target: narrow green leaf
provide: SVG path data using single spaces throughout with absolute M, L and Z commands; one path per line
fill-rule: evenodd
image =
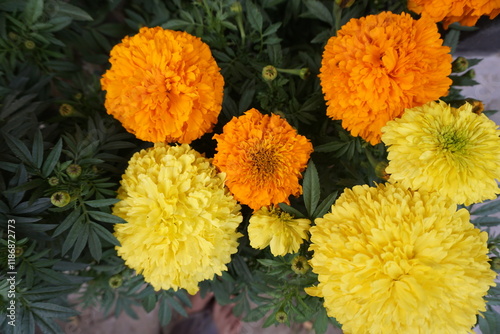
M 34 23 L 39 19 L 43 12 L 44 2 L 43 0 L 27 0 L 23 13 L 24 18 L 26 22 L 28 25 L 32 25 Z
M 334 191 L 326 198 L 322 201 L 315 211 L 313 215 L 313 219 L 322 217 L 328 212 L 335 201 L 337 197 L 338 192 Z
M 43 147 L 43 138 L 40 130 L 38 129 L 35 134 L 32 149 L 32 154 L 34 163 L 37 168 L 41 168 L 43 161 L 43 156 L 44 152 Z
M 73 5 L 63 2 L 58 2 L 58 14 L 62 14 L 76 20 L 88 21 L 92 21 L 93 19 L 88 13 L 81 9 Z
M 328 317 L 324 308 L 325 307 L 321 307 L 319 310 L 313 326 L 317 334 L 322 334 L 326 332 L 328 325 Z
M 284 211 L 292 215 L 296 218 L 305 218 L 306 216 L 296 209 L 284 203 L 278 203 L 279 207 Z
M 82 220 L 77 220 L 73 225 L 69 233 L 62 246 L 62 255 L 66 254 L 69 249 L 74 246 L 75 243 L 79 235 L 82 235 L 84 231 L 84 224 L 80 221 Z
M 72 254 L 71 259 L 73 262 L 76 261 L 87 244 L 88 243 L 89 233 L 90 228 L 88 223 L 83 223 L 81 234 L 79 235 L 78 236 L 74 245 Z
M 316 0 L 310 0 L 308 1 L 304 1 L 304 3 L 312 15 L 318 19 L 329 24 L 329 25 L 333 27 L 334 25 L 334 20 L 330 10 L 321 2 Z
M 458 44 L 459 39 L 460 35 L 460 31 L 455 29 L 449 29 L 449 30 L 444 39 L 443 45 L 447 46 L 451 48 L 451 53 L 453 54 L 455 51 Z
M 80 209 L 76 209 L 70 213 L 60 224 L 56 229 L 53 234 L 52 237 L 56 237 L 73 225 L 76 221 L 82 217 Z
M 247 1 L 246 3 L 247 13 L 248 22 L 249 22 L 252 28 L 259 32 L 262 32 L 263 20 L 262 14 L 261 13 L 258 7 L 251 1 Z
M 306 209 L 310 217 L 312 217 L 315 210 L 319 201 L 320 195 L 320 189 L 319 178 L 317 170 L 312 160 L 309 160 L 308 166 L 304 175 L 303 186 L 303 197 Z
M 187 313 L 186 311 L 178 301 L 172 297 L 168 295 L 166 296 L 166 300 L 170 306 L 174 309 L 180 314 L 185 317 L 187 317 Z
M 67 317 L 78 315 L 78 312 L 72 309 L 62 306 L 51 303 L 41 302 L 34 302 L 36 303 L 31 303 L 30 308 L 43 311 L 44 316 L 47 317 L 54 317 L 58 318 Z
M 332 152 L 337 151 L 346 145 L 346 143 L 344 142 L 330 142 L 328 143 L 316 146 L 314 149 L 315 152 Z
M 102 245 L 100 240 L 96 232 L 91 228 L 89 229 L 88 242 L 88 243 L 91 255 L 95 260 L 99 262 L 102 256 Z
M 107 223 L 118 224 L 126 223 L 127 222 L 123 219 L 117 216 L 107 213 L 99 211 L 88 211 L 88 213 L 91 217 L 99 222 Z
M 20 140 L 5 132 L 4 137 L 5 135 L 6 142 L 9 147 L 12 151 L 22 162 L 27 164 L 30 165 L 34 165 L 32 156 L 25 144 Z
M 164 299 L 162 303 L 160 303 L 159 312 L 159 317 L 161 326 L 165 326 L 169 324 L 171 320 L 172 316 L 172 313 L 170 305 L 169 305 Z
M 59 139 L 58 141 L 52 149 L 47 158 L 43 164 L 42 169 L 42 173 L 43 177 L 48 177 L 52 172 L 54 168 L 59 160 L 61 154 L 62 148 L 62 139 Z
M 153 292 L 146 297 L 147 298 L 142 299 L 142 305 L 144 309 L 148 314 L 150 312 L 155 308 L 156 304 L 156 296 Z
M 31 181 L 22 184 L 13 188 L 12 188 L 5 190 L 5 193 L 15 193 L 29 190 L 40 187 L 46 184 L 46 181 L 43 179 L 38 179 L 38 178 Z
M 487 202 L 487 203 L 475 204 L 471 210 L 471 214 L 474 215 L 478 215 L 483 216 L 496 214 L 496 213 L 500 212 L 500 200 L 494 200 Z
M 118 203 L 120 201 L 119 199 L 111 198 L 109 199 L 105 199 L 95 200 L 85 201 L 85 204 L 91 207 L 97 208 L 100 207 L 107 207 L 114 204 Z
M 100 238 L 116 246 L 120 246 L 120 243 L 116 237 L 109 231 L 104 227 L 94 222 L 91 222 L 91 227 Z

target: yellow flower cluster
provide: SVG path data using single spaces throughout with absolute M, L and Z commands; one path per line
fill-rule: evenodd
M 376 187 L 360 186 L 345 190 L 332 207 L 331 212 L 316 221 L 316 226 L 311 228 L 311 249 L 314 253 L 311 263 L 314 272 L 318 274 L 319 285 L 306 290 L 310 294 L 324 298 L 328 314 L 341 322 L 345 333 L 368 333 L 375 334 L 398 333 L 467 333 L 475 323 L 478 312 L 485 311 L 485 296 L 490 286 L 494 286 L 495 272 L 490 269 L 487 244 L 488 234 L 477 229 L 470 223 L 468 210 L 463 209 L 456 211 L 456 204 L 445 198 L 421 191 L 415 192 L 399 184 L 387 184 Z
M 500 130 L 497 129 L 497 125 L 483 114 L 479 115 L 472 112 L 472 106 L 467 103 L 459 108 L 453 108 L 444 102 L 440 101 L 406 110 L 402 117 L 388 123 L 383 129 L 382 141 L 388 146 L 388 153 L 389 164 L 386 170 L 391 175 L 390 180 L 399 182 L 404 186 L 416 190 L 437 191 L 442 195 L 452 199 L 455 203 L 468 205 L 490 199 L 494 199 L 500 191 L 496 180 L 500 180 Z
M 198 291 L 198 282 L 209 279 L 227 269 L 226 264 L 230 262 L 232 254 L 236 252 L 238 244 L 237 240 L 242 234 L 235 232 L 241 220 L 240 207 L 224 186 L 224 174 L 218 174 L 210 161 L 186 145 L 171 147 L 165 144 L 157 144 L 152 148 L 136 153 L 130 160 L 121 182 L 118 197 L 121 201 L 114 206 L 113 213 L 128 222 L 115 225 L 115 235 L 122 245 L 116 247 L 118 253 L 125 261 L 126 265 L 140 273 L 156 290 L 185 288 L 191 295 Z

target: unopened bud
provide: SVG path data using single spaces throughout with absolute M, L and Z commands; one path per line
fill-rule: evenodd
M 71 198 L 69 193 L 64 191 L 60 191 L 55 193 L 51 196 L 51 203 L 55 206 L 59 207 L 63 207 L 70 203 Z
M 82 169 L 80 165 L 76 164 L 71 164 L 66 168 L 66 172 L 69 177 L 73 180 L 75 180 L 81 175 L 82 171 Z
M 375 167 L 375 173 L 378 178 L 379 176 L 379 178 L 387 181 L 390 177 L 390 173 L 389 175 L 386 171 L 388 164 L 386 161 L 381 161 L 383 162 L 379 162 Z
M 272 81 L 276 78 L 278 73 L 276 68 L 274 66 L 270 65 L 266 66 L 265 66 L 262 71 L 262 76 L 265 81 Z
M 484 111 L 484 105 L 481 101 L 473 99 L 466 99 L 467 102 L 472 105 L 472 112 L 479 115 Z
M 19 36 L 17 34 L 13 32 L 9 32 L 8 35 L 9 38 L 14 41 L 18 40 Z
M 15 257 L 19 257 L 23 255 L 24 251 L 24 248 L 22 247 L 16 247 L 15 250 Z
M 476 74 L 474 69 L 471 69 L 462 75 L 460 76 L 463 77 L 473 79 L 475 78 Z
M 122 275 L 115 275 L 111 277 L 110 278 L 108 282 L 109 286 L 114 289 L 118 288 L 123 285 L 123 280 L 121 276 Z
M 339 7 L 344 8 L 348 8 L 352 6 L 354 4 L 355 0 L 335 0 L 335 2 Z
M 242 7 L 241 3 L 238 1 L 235 2 L 230 6 L 230 10 L 235 13 L 242 13 L 243 10 Z
M 83 94 L 79 92 L 75 94 L 73 95 L 75 96 L 73 96 L 75 100 L 81 100 L 81 99 L 83 96 Z
M 463 57 L 457 57 L 452 63 L 452 71 L 453 73 L 457 73 L 465 71 L 468 67 L 469 66 L 468 63 L 467 59 Z
M 48 180 L 49 185 L 52 186 L 57 186 L 59 184 L 59 180 L 58 178 L 54 176 L 55 177 L 50 177 Z
M 35 49 L 36 45 L 35 42 L 34 42 L 30 40 L 26 40 L 24 43 L 25 48 L 29 50 L 31 50 Z
M 65 104 L 67 103 L 60 105 L 59 112 L 60 114 L 65 117 L 71 116 L 75 114 L 75 108 L 69 104 Z
M 306 257 L 302 256 L 297 256 L 292 260 L 291 265 L 291 267 L 294 272 L 299 275 L 303 275 L 308 272 L 309 268 L 310 270 L 310 265 L 309 265 Z
M 278 321 L 280 323 L 285 323 L 287 321 L 288 317 L 287 318 L 287 313 L 283 311 L 278 311 L 275 316 L 276 321 Z
M 499 257 L 495 257 L 491 259 L 491 268 L 496 271 L 500 271 L 500 259 Z

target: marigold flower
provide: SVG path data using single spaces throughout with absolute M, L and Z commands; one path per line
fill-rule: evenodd
M 118 194 L 120 201 L 113 208 L 113 213 L 128 222 L 115 225 L 115 235 L 122 245 L 116 247 L 118 254 L 125 260 L 125 264 L 144 276 L 145 281 L 149 282 L 156 290 L 185 288 L 191 295 L 198 291 L 198 283 L 204 280 L 213 278 L 214 274 L 221 275 L 222 271 L 227 270 L 226 264 L 230 262 L 232 254 L 237 251 L 237 239 L 242 235 L 235 231 L 241 221 L 240 207 L 224 186 L 224 175 L 216 172 L 215 167 L 206 159 L 187 145 L 171 147 L 163 143 L 158 143 L 152 148 L 138 152 L 131 159 L 122 179 Z
M 457 22 L 465 26 L 474 26 L 482 15 L 488 15 L 490 19 L 495 18 L 500 12 L 500 0 L 408 0 L 407 6 L 410 10 L 423 16 L 428 16 L 435 22 L 442 22 L 446 30 L 450 24 Z
M 248 230 L 248 234 L 251 247 L 258 249 L 263 249 L 270 245 L 271 253 L 275 256 L 283 256 L 289 253 L 294 253 L 298 251 L 303 241 L 308 239 L 308 232 L 311 222 L 307 219 L 294 219 L 291 215 L 276 208 L 270 209 L 263 207 L 252 215 L 249 221 Z
M 400 116 L 406 108 L 418 106 L 447 94 L 448 89 L 452 81 L 447 77 L 451 72 L 451 60 L 450 49 L 443 45 L 435 23 L 427 18 L 415 20 L 405 13 L 399 15 L 388 12 L 383 12 L 379 14 L 351 20 L 339 30 L 337 36 L 331 37 L 325 48 L 320 73 L 321 86 L 327 102 L 327 115 L 334 119 L 342 120 L 342 126 L 354 136 L 360 136 L 372 144 L 380 143 L 381 129 L 388 121 Z
M 405 186 L 417 190 L 435 191 L 452 199 L 455 203 L 468 205 L 490 199 L 494 199 L 500 190 L 495 179 L 500 179 L 500 131 L 495 123 L 485 116 L 473 113 L 472 105 L 466 103 L 457 109 L 451 107 L 443 101 L 437 102 L 431 102 L 423 106 L 407 109 L 402 117 L 388 123 L 383 129 L 382 139 L 388 147 L 388 155 L 389 163 L 386 170 L 391 176 L 390 180 L 399 182 Z
M 139 139 L 152 142 L 171 142 L 190 143 L 212 129 L 221 110 L 224 80 L 208 46 L 199 39 L 185 32 L 166 30 L 159 27 L 153 28 L 143 27 L 136 36 L 125 38 L 111 50 L 111 67 L 101 78 L 102 89 L 107 91 L 105 105 L 107 112 L 120 121 L 126 130 L 136 135 Z
M 469 220 L 470 216 L 466 209 L 456 210 L 456 204 L 435 193 L 415 192 L 400 185 L 391 183 L 377 187 L 357 186 L 344 192 L 332 207 L 331 212 L 316 220 L 316 226 L 311 228 L 311 247 L 314 252 L 311 263 L 314 272 L 318 274 L 319 286 L 305 290 L 310 294 L 323 297 L 328 314 L 338 320 L 346 333 L 462 333 L 469 332 L 476 321 L 476 314 L 485 311 L 485 296 L 490 286 L 494 286 L 495 272 L 490 269 L 487 244 L 488 234 L 473 227 Z
M 237 200 L 255 210 L 262 207 L 283 202 L 289 204 L 288 195 L 298 196 L 302 191 L 299 181 L 302 172 L 306 167 L 308 160 L 313 149 L 311 144 L 306 137 L 297 134 L 297 131 L 278 115 L 262 115 L 257 109 L 251 109 L 238 118 L 234 118 L 224 126 L 222 135 L 213 135 L 218 144 L 213 163 L 223 172 L 227 175 L 226 184 Z

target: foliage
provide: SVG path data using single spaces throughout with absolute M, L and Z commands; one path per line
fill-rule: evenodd
M 299 0 L 210 1 L 84 0 L 0 0 L 0 9 L 0 235 L 1 272 L 0 277 L 1 313 L 5 312 L 8 299 L 7 269 L 8 221 L 15 220 L 15 274 L 16 328 L 7 324 L 9 319 L 1 315 L 0 327 L 4 333 L 34 333 L 36 326 L 46 333 L 61 333 L 58 322 L 77 314 L 66 301 L 68 294 L 80 291 L 79 301 L 82 306 L 100 304 L 107 313 L 136 315 L 130 305 L 142 305 L 147 312 L 158 306 L 161 324 L 169 323 L 174 312 L 185 315 L 184 306 L 191 304 L 185 291 L 155 291 L 125 265 L 114 249 L 118 242 L 112 233 L 113 225 L 124 222 L 111 214 L 119 182 L 129 157 L 138 150 L 149 146 L 126 132 L 116 120 L 106 114 L 99 79 L 106 69 L 111 48 L 125 36 L 135 33 L 143 26 L 183 30 L 200 37 L 209 45 L 225 79 L 223 108 L 214 132 L 219 133 L 225 123 L 252 107 L 262 112 L 279 114 L 312 142 L 315 149 L 303 180 L 304 195 L 280 207 L 297 218 L 306 217 L 312 220 L 325 214 L 345 187 L 386 181 L 380 167 L 387 161 L 384 144 L 373 146 L 348 134 L 338 121 L 328 119 L 318 77 L 324 43 L 349 19 L 386 10 L 406 11 L 404 0 L 357 0 L 350 8 L 340 8 L 335 1 Z M 314 273 L 296 274 L 290 264 L 295 256 L 273 257 L 268 250 L 253 250 L 246 236 L 241 238 L 238 252 L 223 275 L 200 284 L 202 292 L 213 291 L 220 304 L 237 303 L 233 311 L 248 321 L 264 319 L 264 326 L 278 325 L 277 313 L 286 312 L 286 323 L 313 321 L 316 333 L 325 333 L 328 324 L 340 326 L 334 319 L 328 318 L 320 298 L 308 296 L 302 289 L 318 281 Z M 498 200 L 469 208 L 478 227 L 489 229 L 500 224 L 499 218 L 493 215 L 500 211 Z M 499 317 L 489 305 L 500 305 L 500 289 L 492 288 L 488 297 L 488 312 L 477 320 L 484 334 L 495 333 Z M 463 100 L 458 87 L 477 84 L 469 75 L 454 72 L 452 89 L 447 101 Z M 191 144 L 210 158 L 215 152 L 215 143 L 208 134 Z M 445 43 L 455 49 L 464 27 L 454 24 L 443 34 Z M 268 64 L 278 69 L 278 77 L 271 81 L 262 79 L 261 70 Z M 500 258 L 500 236 L 490 235 L 492 257 Z M 54 206 L 55 193 L 69 194 L 68 203 Z M 239 229 L 245 232 L 251 210 L 244 208 L 245 218 Z M 307 242 L 302 245 L 299 254 L 310 258 Z M 470 67 L 480 61 L 469 59 Z

